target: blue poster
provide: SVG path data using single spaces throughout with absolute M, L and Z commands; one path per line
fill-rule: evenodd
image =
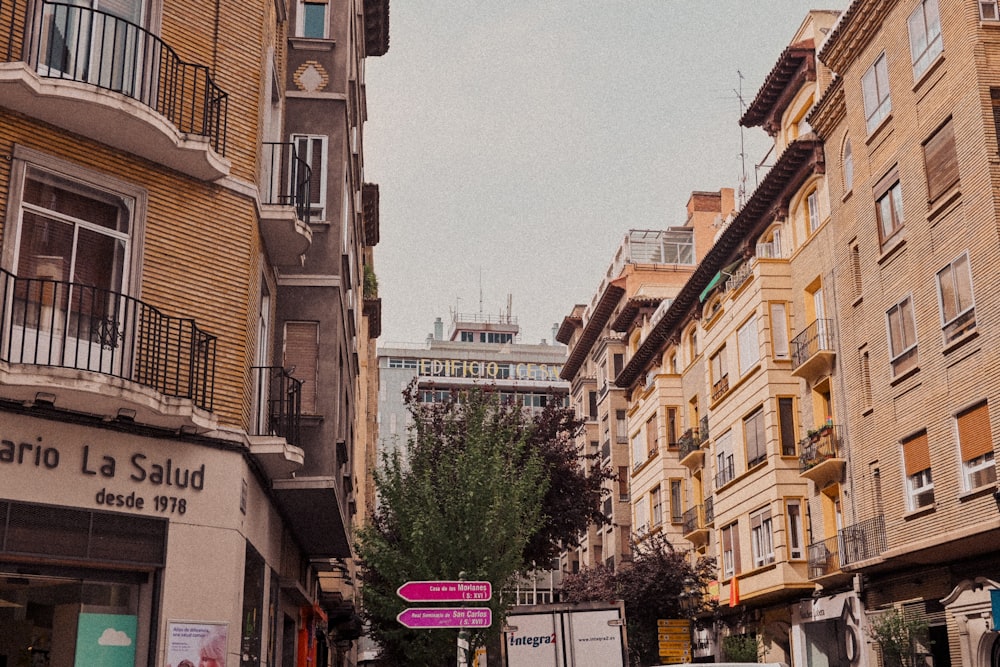
M 105 667 L 135 667 L 135 648 L 137 632 L 137 616 L 131 615 L 80 613 L 78 623 L 75 667 L 91 667 L 98 665 Z
M 993 625 L 992 631 L 1000 631 L 1000 590 L 994 589 L 990 589 Z

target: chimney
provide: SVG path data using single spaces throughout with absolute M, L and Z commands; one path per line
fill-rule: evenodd
M 443 322 L 441 317 L 436 317 L 434 324 L 434 338 L 437 340 L 443 340 Z
M 552 340 L 556 342 L 558 332 L 560 327 L 558 323 L 556 323 L 552 325 Z

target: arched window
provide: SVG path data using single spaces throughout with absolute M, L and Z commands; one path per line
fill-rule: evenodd
M 842 152 L 842 172 L 844 189 L 845 193 L 851 191 L 853 187 L 854 166 L 852 149 L 849 137 L 845 137 Z

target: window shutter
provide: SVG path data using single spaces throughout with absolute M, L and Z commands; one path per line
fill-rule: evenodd
M 988 405 L 984 403 L 958 415 L 957 420 L 960 448 L 963 461 L 969 461 L 993 451 L 993 447 L 988 410 Z
M 318 343 L 319 325 L 315 322 L 286 322 L 285 327 L 283 366 L 287 369 L 294 367 L 292 374 L 294 378 L 302 382 L 301 397 L 301 407 L 303 414 L 316 414 Z
M 905 471 L 908 477 L 931 467 L 930 462 L 928 441 L 926 432 L 918 435 L 902 443 L 904 459 Z
M 945 124 L 924 144 L 924 156 L 929 200 L 933 201 L 945 192 L 959 180 L 959 174 L 952 121 L 950 120 Z

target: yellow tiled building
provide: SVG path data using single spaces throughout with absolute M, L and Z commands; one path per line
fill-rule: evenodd
M 1 0 L 0 10 L 0 506 L 0 664 L 23 664 L 44 654 L 48 664 L 175 665 L 200 659 L 198 640 L 209 637 L 215 661 L 256 665 L 355 664 L 352 642 L 360 634 L 350 533 L 369 499 L 361 495 L 375 436 L 370 385 L 380 313 L 376 294 L 363 288 L 378 237 L 377 185 L 363 184 L 364 60 L 388 49 L 387 1 L 316 2 L 273 0 L 245 3 L 178 0 L 101 0 L 68 4 L 37 0 Z M 121 658 L 98 658 L 91 635 L 109 628 L 123 638 Z

